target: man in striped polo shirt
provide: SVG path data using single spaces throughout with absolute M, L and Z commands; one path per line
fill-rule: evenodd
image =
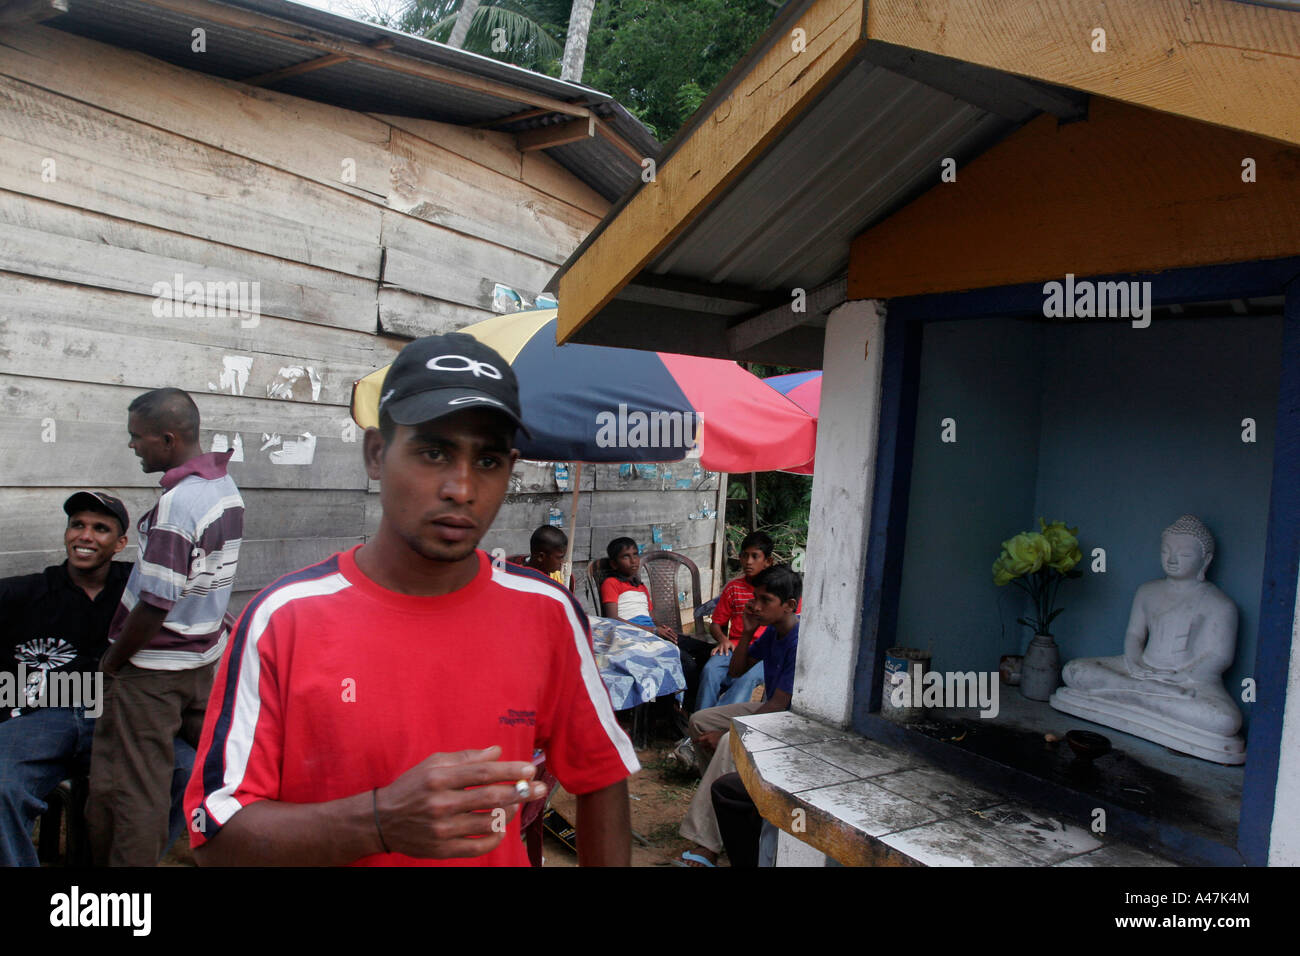
M 199 412 L 190 396 L 180 389 L 163 388 L 138 396 L 128 407 L 129 444 L 146 473 L 162 472 L 160 501 L 138 522 L 139 555 L 108 633 L 110 645 L 100 664 L 105 676 L 103 713 L 95 726 L 87 818 L 95 863 L 102 866 L 154 866 L 167 843 L 174 736 L 197 745 L 216 664 L 224 649 L 231 622 L 226 615 L 242 537 L 244 503 L 227 467 L 231 452 L 205 454 L 199 443 Z

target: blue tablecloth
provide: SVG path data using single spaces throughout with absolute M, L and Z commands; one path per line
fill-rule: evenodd
M 609 693 L 615 710 L 628 709 L 661 696 L 684 690 L 686 685 L 677 646 L 640 628 L 622 621 L 592 616 L 590 622 L 596 663 Z

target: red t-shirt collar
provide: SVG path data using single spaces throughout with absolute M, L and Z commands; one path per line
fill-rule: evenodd
M 489 591 L 492 581 L 492 560 L 481 548 L 476 550 L 479 567 L 476 575 L 466 586 L 444 595 L 430 596 L 408 595 L 389 590 L 371 579 L 357 566 L 355 555 L 362 545 L 358 544 L 339 554 L 339 569 L 343 576 L 361 593 L 390 606 L 411 614 L 428 613 L 443 613 L 462 604 L 481 604 L 491 596 Z
M 193 475 L 210 480 L 224 477 L 227 473 L 227 466 L 234 449 L 223 452 L 213 452 L 197 456 L 180 465 L 166 471 L 159 482 L 166 491 L 173 487 L 186 477 Z

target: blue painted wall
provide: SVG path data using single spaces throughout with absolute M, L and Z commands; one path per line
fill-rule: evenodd
M 1037 525 L 1038 515 L 1078 525 L 1085 557 L 1096 547 L 1106 548 L 1107 574 L 1086 574 L 1061 588 L 1066 611 L 1053 627 L 1064 658 L 1120 654 L 1133 593 L 1141 582 L 1159 577 L 1159 532 L 1183 512 L 1198 514 L 1215 534 L 1218 550 L 1208 576 L 1236 602 L 1240 616 L 1236 663 L 1227 678 L 1233 689 L 1254 669 L 1281 349 L 1281 318 L 1157 320 L 1146 330 L 1112 322 L 1053 326 L 997 320 L 931 323 L 925 331 L 918 420 L 897 642 L 933 648 L 935 666 L 945 670 L 994 669 L 1003 653 L 1022 653 L 1031 635 L 1014 621 L 1024 611 L 1015 589 L 993 587 L 989 569 L 1004 538 Z M 939 443 L 940 417 L 958 419 L 958 443 Z M 1241 442 L 1242 418 L 1256 419 L 1256 443 Z
M 992 585 L 991 567 L 999 552 L 999 543 L 1026 523 L 1035 495 L 1043 381 L 1040 356 L 1045 325 L 1011 320 L 970 320 L 926 323 L 923 335 L 916 435 L 896 643 L 931 650 L 933 667 L 943 670 L 996 670 L 1000 654 L 1018 652 L 1021 628 L 1014 621 L 1020 612 L 999 614 L 999 604 L 1009 609 L 1016 596 Z M 942 442 L 940 422 L 945 418 L 956 419 L 956 443 Z

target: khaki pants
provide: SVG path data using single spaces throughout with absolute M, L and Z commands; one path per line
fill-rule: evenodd
M 103 713 L 96 721 L 91 758 L 90 787 L 86 815 L 94 863 L 101 866 L 156 866 L 166 849 L 174 762 L 174 738 L 180 736 L 197 748 L 217 663 L 185 671 L 150 670 L 127 663 L 114 675 L 105 675 Z
M 692 800 L 685 818 L 679 830 L 681 836 L 716 853 L 721 852 L 723 845 L 711 799 L 711 788 L 714 781 L 724 774 L 734 772 L 735 766 L 731 753 L 729 728 L 733 717 L 753 714 L 760 708 L 762 702 L 746 702 L 715 707 L 696 712 L 690 719 L 691 736 L 697 740 L 701 735 L 718 730 L 726 730 Z

